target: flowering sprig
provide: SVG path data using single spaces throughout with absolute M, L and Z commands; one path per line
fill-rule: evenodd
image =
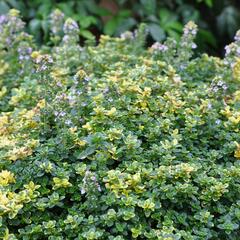
M 31 55 L 33 51 L 32 47 L 31 47 L 27 44 L 21 44 L 23 45 L 19 45 L 19 47 L 17 49 L 18 54 L 19 54 L 18 58 L 20 62 L 22 62 L 30 60 L 31 56 Z
M 52 31 L 53 35 L 57 35 L 61 34 L 61 33 L 63 30 L 64 17 L 64 13 L 58 9 L 55 9 L 50 15 L 50 23 L 51 33 Z
M 218 96 L 222 97 L 222 95 L 225 95 L 226 91 L 228 88 L 227 83 L 222 80 L 221 76 L 217 76 L 219 77 L 214 78 L 212 82 L 211 83 L 209 90 L 209 94 L 212 95 Z
M 197 26 L 194 22 L 190 21 L 185 25 L 183 30 L 183 34 L 179 43 L 176 42 L 176 40 L 169 38 L 163 43 L 157 42 L 154 43 L 149 49 L 150 52 L 153 53 L 157 60 L 158 59 L 162 59 L 166 62 L 170 64 L 172 64 L 182 70 L 186 68 L 187 67 L 186 63 L 193 55 L 193 50 L 198 47 L 197 46 L 194 41 L 196 37 L 197 33 Z M 182 63 L 185 62 L 185 64 Z
M 81 188 L 81 194 L 84 194 L 88 192 L 89 191 L 96 191 L 101 192 L 102 190 L 100 185 L 95 174 L 88 170 L 87 169 L 84 175 L 84 177 L 82 181 Z
M 151 47 L 151 48 L 153 51 L 166 52 L 168 50 L 168 46 L 164 44 L 158 43 L 160 42 L 155 42 Z
M 198 28 L 197 27 L 197 26 L 192 20 L 185 25 L 183 30 L 183 34 L 180 41 L 178 50 L 177 55 L 178 53 L 178 58 L 180 62 L 188 61 L 193 55 L 193 49 L 197 48 L 197 46 L 194 41 L 196 37 Z M 181 64 L 181 68 L 185 68 L 185 64 Z
M 63 28 L 64 33 L 68 35 L 74 35 L 79 33 L 79 27 L 76 21 L 70 18 L 68 18 L 65 22 Z
M 133 40 L 134 38 L 135 37 L 133 32 L 127 31 L 123 33 L 121 33 L 120 38 L 124 40 Z
M 234 38 L 235 41 L 232 43 L 231 43 L 225 47 L 225 60 L 228 59 L 230 60 L 232 58 L 236 56 L 236 57 L 240 57 L 240 29 L 236 34 Z
M 20 13 L 18 10 L 14 9 L 11 9 L 7 15 L 1 15 L 0 18 L 0 34 L 1 32 L 0 39 L 0 43 L 9 49 L 15 44 L 15 41 L 18 35 L 23 31 L 25 24 L 20 18 Z
M 80 47 L 77 39 L 37 48 L 26 34 L 19 32 L 12 48 L 4 47 L 0 54 L 0 88 L 0 204 L 3 235 L 6 239 L 14 235 L 18 239 L 23 239 L 29 236 L 34 239 L 79 239 L 161 239 L 165 238 L 182 239 L 238 239 L 240 229 L 238 224 L 239 212 L 239 179 L 240 139 L 239 132 L 240 116 L 239 105 L 240 99 L 239 84 L 234 78 L 240 76 L 240 62 L 238 58 L 233 58 L 237 63 L 232 67 L 224 63 L 224 59 L 211 57 L 206 54 L 196 57 L 191 55 L 193 39 L 196 34 L 196 26 L 191 23 L 185 27 L 181 43 L 169 38 L 163 43 L 157 43 L 147 50 L 144 45 L 146 32 L 144 27 L 133 33 L 134 39 L 122 38 L 101 37 L 99 45 Z M 69 37 L 78 36 L 76 24 L 71 22 L 65 25 L 64 34 Z M 21 75 L 23 60 L 28 66 Z M 32 48 L 31 59 L 27 58 L 30 51 L 28 47 Z M 235 41 L 239 41 L 238 34 Z M 230 74 L 234 70 L 234 77 Z
M 226 69 L 224 75 L 231 74 L 235 80 L 239 80 L 240 78 L 240 38 L 240 29 L 236 34 L 234 38 L 235 42 L 231 43 L 225 47 L 225 52 L 224 63 L 227 67 L 231 67 L 227 69 Z
M 49 70 L 50 67 L 53 62 L 53 60 L 51 56 L 47 54 L 41 54 L 38 52 L 34 51 L 31 55 L 31 56 L 33 60 L 36 65 L 36 72 L 46 72 L 44 71 Z
M 70 18 L 68 18 L 65 22 L 63 27 L 63 31 L 65 35 L 64 34 L 63 41 L 66 44 L 70 44 L 78 41 L 79 39 L 79 27 L 76 21 Z

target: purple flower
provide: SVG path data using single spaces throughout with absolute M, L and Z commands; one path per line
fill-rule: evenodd
M 67 114 L 65 113 L 67 112 L 61 111 L 58 116 L 63 117 Z
M 19 46 L 17 50 L 19 55 L 19 57 L 18 57 L 20 61 L 21 62 L 25 60 L 29 60 L 31 56 L 32 50 L 32 48 L 27 45 L 25 46 Z
M 62 43 L 68 44 L 66 43 L 70 42 L 71 38 L 69 35 L 66 35 L 64 36 L 62 41 L 64 42 Z
M 88 82 L 91 80 L 91 79 L 92 78 L 88 76 L 83 79 Z
M 197 26 L 193 21 L 189 21 L 191 22 L 188 22 L 185 26 L 183 30 L 185 36 L 191 35 L 194 36 L 197 34 Z
M 192 45 L 192 49 L 196 49 L 197 47 L 197 46 L 194 42 Z
M 34 59 L 33 59 L 37 66 L 37 70 L 35 71 L 39 72 L 43 72 L 49 69 L 50 66 L 53 62 L 53 60 L 51 56 L 47 54 L 43 54 L 45 55 L 40 55 L 38 56 Z
M 164 52 L 168 50 L 168 46 L 165 45 L 158 42 L 155 42 L 151 47 L 151 49 L 156 50 L 162 52 Z
M 0 25 L 2 25 L 6 23 L 8 18 L 7 17 L 6 15 L 0 15 Z
M 212 104 L 210 103 L 208 103 L 208 109 L 211 109 L 212 108 Z
M 82 195 L 86 193 L 86 192 L 84 188 L 80 188 L 82 189 L 80 190 Z
M 81 189 L 81 194 L 85 194 L 88 190 L 93 189 L 93 190 L 97 189 L 100 193 L 102 190 L 100 184 L 98 183 L 96 175 L 92 172 L 91 172 L 88 170 L 86 170 L 85 174 L 82 181 L 83 183 Z
M 62 87 L 62 84 L 59 80 L 56 85 L 59 87 Z
M 98 184 L 97 190 L 100 192 L 102 191 L 101 186 Z
M 218 90 L 218 87 L 214 86 L 216 87 L 213 87 L 213 92 L 215 92 L 215 94 Z
M 92 176 L 91 179 L 92 181 L 96 181 L 96 176 Z
M 109 92 L 109 88 L 107 86 L 103 91 L 104 95 L 105 94 Z
M 240 42 L 240 30 L 238 30 L 234 38 L 234 39 L 236 42 Z
M 19 12 L 17 10 L 11 9 L 7 15 L 1 15 L 0 18 L 0 42 L 6 44 L 6 47 L 11 47 L 13 44 L 16 38 L 21 32 L 23 29 L 25 25 L 23 21 L 21 20 L 19 16 Z
M 68 119 L 68 120 L 65 121 L 65 124 L 69 126 L 72 124 L 72 121 Z
M 238 47 L 236 51 L 237 55 L 240 56 L 240 47 Z
M 227 85 L 223 84 L 225 85 L 222 85 L 223 90 L 227 90 L 228 86 L 227 88 Z
M 128 31 L 125 32 L 120 35 L 120 36 L 121 39 L 128 40 L 126 39 L 130 40 L 134 39 L 134 34 L 132 32 Z
M 67 35 L 71 35 L 74 34 L 72 35 L 78 34 L 79 30 L 79 28 L 77 22 L 70 18 L 68 18 L 65 22 L 63 28 L 64 33 Z
M 232 43 L 230 44 L 225 47 L 225 56 L 230 56 L 228 55 L 233 54 L 234 55 L 235 54 L 239 54 L 240 50 L 238 46 L 238 45 L 235 44 L 237 43 Z
M 64 13 L 62 12 L 58 9 L 57 9 L 53 11 L 50 16 L 50 20 L 51 30 L 53 33 L 53 34 L 57 34 L 62 31 L 62 27 L 64 19 Z
M 225 54 L 228 55 L 231 53 L 231 47 L 232 46 L 228 45 L 226 46 L 225 47 Z

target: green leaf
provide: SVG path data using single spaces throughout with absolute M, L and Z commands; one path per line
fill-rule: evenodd
M 113 35 L 115 32 L 117 28 L 118 24 L 118 19 L 114 17 L 115 18 L 113 18 L 106 23 L 103 30 L 104 34 L 111 35 Z
M 199 38 L 203 40 L 201 41 L 203 41 L 213 46 L 213 47 L 217 47 L 217 41 L 214 35 L 209 31 L 202 29 L 200 29 L 198 35 L 199 33 Z
M 137 23 L 135 19 L 133 18 L 128 18 L 124 20 L 119 24 L 119 25 L 115 31 L 116 34 L 118 35 L 128 30 L 129 30 L 134 27 Z
M 84 159 L 88 157 L 90 155 L 94 153 L 96 149 L 95 146 L 91 146 L 89 147 L 84 150 L 79 152 L 80 151 L 75 152 L 75 154 L 74 154 L 77 159 Z
M 157 4 L 156 0 L 142 0 L 140 1 L 142 5 L 142 6 L 145 10 L 147 15 L 149 15 L 154 14 L 157 8 Z
M 71 17 L 74 15 L 73 6 L 71 4 L 67 3 L 59 3 L 57 6 L 60 10 L 64 12 L 66 16 Z
M 85 29 L 89 27 L 89 26 L 93 24 L 94 25 L 96 25 L 97 21 L 97 19 L 95 17 L 91 16 L 84 16 L 74 15 L 76 16 L 75 19 L 79 21 L 79 24 L 81 28 L 85 28 Z
M 225 34 L 226 33 L 231 37 L 233 37 L 238 28 L 238 24 L 240 19 L 239 12 L 235 7 L 231 6 L 228 6 L 224 8 L 222 12 L 217 19 L 217 24 L 218 30 L 221 34 Z
M 30 32 L 33 33 L 37 33 L 41 27 L 41 21 L 38 19 L 34 19 L 30 21 L 29 24 Z
M 160 10 L 159 13 L 160 22 L 162 27 L 163 27 L 169 24 L 170 22 L 175 21 L 176 21 L 177 17 L 176 15 L 175 15 L 167 9 L 164 8 Z
M 87 39 L 92 40 L 95 38 L 94 36 L 90 31 L 81 29 L 80 32 L 80 36 L 81 36 Z
M 8 4 L 12 7 L 10 8 L 20 9 L 20 5 L 21 6 L 24 4 L 20 1 L 12 0 L 10 0 L 5 1 L 9 3 Z
M 47 18 L 51 11 L 52 6 L 51 2 L 45 2 L 45 3 L 40 5 L 39 9 L 37 11 L 37 15 L 43 18 Z
M 131 16 L 131 11 L 129 10 L 121 10 L 120 12 L 119 10 L 117 17 L 119 18 L 123 18 Z
M 197 10 L 199 9 L 194 8 L 194 7 L 188 4 L 184 4 L 179 7 L 178 11 L 181 12 L 181 17 L 182 15 L 183 21 L 181 22 L 186 23 L 190 21 L 194 21 L 196 22 L 200 21 L 201 15 L 199 11 Z
M 1 1 L 0 4 L 0 14 L 6 14 L 9 10 L 10 9 L 8 5 L 3 1 Z
M 205 0 L 205 3 L 210 7 L 214 6 L 213 5 L 213 0 Z
M 174 21 L 173 22 L 169 22 L 169 24 L 167 24 L 167 27 L 170 29 L 177 30 L 175 31 L 181 32 L 183 28 L 183 26 L 180 22 Z
M 87 12 L 94 15 L 101 16 L 111 15 L 111 12 L 109 10 L 99 6 L 99 5 L 95 3 L 97 2 L 94 0 L 87 0 L 83 1 L 78 1 L 78 3 L 80 6 L 82 2 L 82 4 L 81 8 L 83 8 L 84 7 Z
M 166 35 L 164 31 L 159 25 L 155 24 L 150 24 L 147 26 L 150 33 L 152 37 L 155 41 L 159 41 L 159 42 L 165 39 L 166 37 Z
M 45 35 L 47 35 L 49 31 L 49 22 L 47 20 L 43 20 L 42 22 L 41 20 L 41 25 Z
M 167 31 L 168 36 L 173 38 L 177 41 L 179 41 L 181 36 L 179 33 L 173 30 L 170 29 L 168 30 Z
M 203 2 L 204 1 L 204 2 L 208 7 L 212 7 L 213 5 L 213 0 L 197 0 L 199 2 Z

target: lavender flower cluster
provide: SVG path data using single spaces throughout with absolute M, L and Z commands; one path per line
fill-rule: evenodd
M 214 94 L 222 92 L 225 92 L 228 88 L 225 82 L 220 79 L 217 78 L 213 80 L 210 86 L 209 92 Z
M 67 114 L 65 111 L 54 111 L 54 115 L 55 117 L 54 121 L 56 122 L 60 119 L 64 119 L 64 123 L 66 125 L 69 127 L 70 125 L 71 127 L 73 123 L 72 122 L 70 119 L 65 119 L 63 118 L 68 115 Z
M 59 103 L 63 101 L 66 103 L 66 100 L 70 106 L 73 106 L 76 102 L 78 97 L 81 93 L 81 91 L 79 90 L 75 90 L 77 89 L 72 88 L 70 92 L 68 93 L 70 94 L 62 93 L 59 95 L 57 95 L 55 100 L 59 102 Z
M 33 52 L 31 56 L 32 56 L 37 68 L 36 67 L 36 72 L 43 72 L 49 69 L 50 65 L 53 63 L 53 59 L 52 58 L 49 54 L 45 54 L 41 55 L 39 53 Z
M 89 189 L 91 188 L 96 189 L 100 192 L 102 191 L 101 187 L 97 180 L 97 178 L 95 174 L 95 173 L 92 172 L 88 170 L 86 170 L 84 177 L 82 181 L 83 182 L 81 190 L 81 194 L 85 194 L 88 190 Z
M 188 22 L 185 26 L 183 30 L 183 35 L 181 41 L 181 47 L 193 49 L 197 48 L 197 46 L 193 41 L 196 36 L 197 32 L 197 26 L 194 22 L 190 21 L 191 22 Z
M 126 40 L 131 40 L 136 39 L 142 35 L 146 35 L 148 33 L 148 29 L 144 26 L 141 30 L 141 24 L 138 30 L 134 30 L 133 32 L 129 31 L 123 32 L 120 36 L 121 39 Z
M 239 47 L 236 43 L 232 43 L 228 45 L 225 47 L 225 56 L 228 57 L 235 56 L 235 55 L 239 57 L 240 55 L 240 45 Z
M 77 101 L 79 97 L 82 93 L 82 91 L 75 88 L 75 86 L 71 88 L 68 94 L 67 94 L 64 92 L 57 94 L 54 100 L 55 103 L 60 109 L 54 111 L 54 117 L 55 117 L 54 121 L 56 122 L 61 121 L 59 122 L 63 123 L 69 127 L 69 126 L 74 127 L 74 125 L 72 121 L 68 118 L 68 113 L 65 111 L 61 110 L 61 106 L 63 105 L 66 106 L 66 103 L 69 107 L 71 117 L 73 117 L 74 116 L 76 111 L 75 108 Z M 82 106 L 85 106 L 85 104 L 83 101 Z M 80 122 L 82 121 L 78 119 Z
M 189 21 L 185 26 L 183 30 L 184 36 L 186 36 L 186 37 L 190 35 L 192 36 L 196 36 L 197 32 L 197 26 L 193 21 Z
M 168 50 L 168 46 L 164 44 L 158 43 L 160 42 L 155 42 L 151 47 L 152 50 L 162 52 L 166 52 Z
M 225 65 L 229 65 L 232 69 L 234 67 L 235 63 L 236 57 L 240 57 L 240 29 L 236 34 L 234 38 L 235 42 L 234 42 L 230 44 L 225 47 L 225 56 L 224 61 Z
M 54 35 L 56 35 L 62 32 L 63 28 L 64 17 L 64 13 L 62 12 L 58 9 L 54 10 L 50 15 L 50 24 L 51 30 Z
M 126 40 L 133 40 L 135 36 L 134 37 L 134 33 L 130 31 L 125 31 L 127 32 L 122 33 L 120 36 L 121 39 Z
M 70 18 L 68 18 L 65 22 L 63 28 L 63 30 L 66 35 L 74 35 L 79 33 L 79 27 L 77 23 L 77 22 Z
M 30 59 L 31 57 L 32 51 L 33 51 L 32 47 L 29 46 L 29 44 L 23 44 L 21 45 L 17 48 L 18 56 L 19 54 L 18 58 L 21 63 Z
M 0 42 L 1 42 L 5 45 L 11 47 L 14 43 L 17 36 L 23 29 L 25 25 L 25 23 L 20 19 L 19 15 L 19 11 L 13 9 L 9 11 L 8 15 L 0 15 L 0 34 L 1 32 L 0 38 Z
M 63 31 L 65 35 L 64 35 L 63 39 L 63 43 L 66 44 L 71 45 L 73 43 L 78 41 L 79 37 L 79 27 L 77 23 L 77 22 L 70 18 L 68 18 L 65 22 L 63 27 Z

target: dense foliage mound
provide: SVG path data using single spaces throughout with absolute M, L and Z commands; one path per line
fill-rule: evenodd
M 222 56 L 223 52 L 222 49 L 225 44 L 230 42 L 234 35 L 240 25 L 240 2 L 237 0 L 143 0 L 36 0 L 32 1 L 20 0 L 0 0 L 0 14 L 4 14 L 8 12 L 10 8 L 15 8 L 19 10 L 23 18 L 27 23 L 27 31 L 34 35 L 37 42 L 45 43 L 50 38 L 50 27 L 54 21 L 52 23 L 51 13 L 53 9 L 57 8 L 63 11 L 66 17 L 70 17 L 79 23 L 80 30 L 79 33 L 81 40 L 88 39 L 92 39 L 94 35 L 98 36 L 102 33 L 110 35 L 118 36 L 125 31 L 133 29 L 140 23 L 145 23 L 149 31 L 148 44 L 153 40 L 158 41 L 164 41 L 167 35 L 175 38 L 173 39 L 179 39 L 183 29 L 183 25 L 192 19 L 199 24 L 199 31 L 196 40 L 198 43 L 198 51 L 204 52 L 204 51 L 216 53 Z
M 128 32 L 117 38 L 102 36 L 98 45 L 88 42 L 83 48 L 78 45 L 78 25 L 70 18 L 63 24 L 56 21 L 55 25 L 65 34 L 59 34 L 55 27 L 53 34 L 54 42 L 37 49 L 31 36 L 23 32 L 24 24 L 18 16 L 18 12 L 12 9 L 9 14 L 0 18 L 0 210 L 1 220 L 0 237 L 4 239 L 101 239 L 105 240 L 146 239 L 174 240 L 239 239 L 240 203 L 240 89 L 240 32 L 236 35 L 235 42 L 226 47 L 226 57 L 221 59 L 204 55 L 193 57 L 192 49 L 196 47 L 193 40 L 197 32 L 196 25 L 191 21 L 185 26 L 183 36 L 178 44 L 171 38 L 164 43 L 156 43 L 149 49 L 144 49 L 144 40 L 146 33 L 143 26 L 133 33 Z

